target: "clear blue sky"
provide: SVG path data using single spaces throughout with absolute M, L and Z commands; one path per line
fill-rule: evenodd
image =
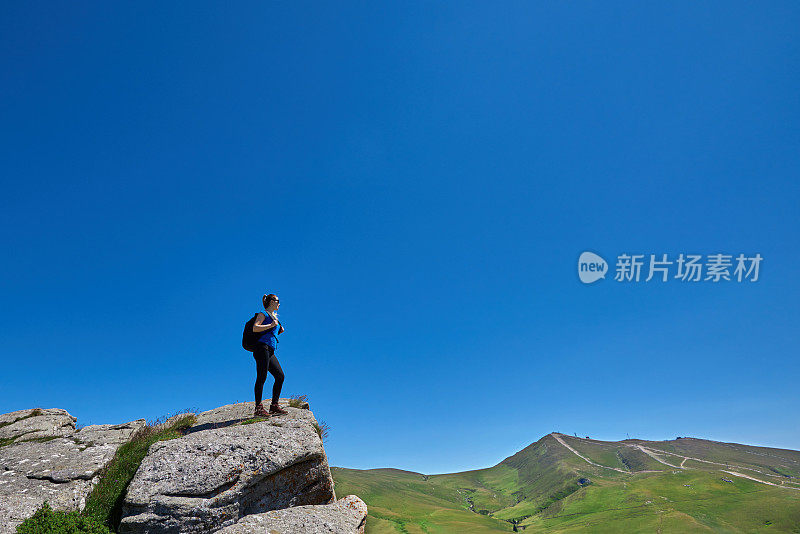
M 796 3 L 679 2 L 655 4 L 633 2 L 472 3 L 212 3 L 4 3 L 0 8 L 0 171 L 2 175 L 0 293 L 0 413 L 37 406 L 66 408 L 82 424 L 115 423 L 253 399 L 254 358 L 240 347 L 242 325 L 259 307 L 263 292 L 279 294 L 284 331 L 277 354 L 286 374 L 283 394 L 308 394 L 316 416 L 332 427 L 326 448 L 331 465 L 360 468 L 395 467 L 434 474 L 491 466 L 553 430 L 605 439 L 671 439 L 679 435 L 800 450 L 798 328 L 800 208 L 800 6 Z M 756 283 L 618 283 L 609 278 L 588 286 L 577 280 L 577 256 L 588 249 L 611 261 L 621 253 L 761 254 L 764 259 Z

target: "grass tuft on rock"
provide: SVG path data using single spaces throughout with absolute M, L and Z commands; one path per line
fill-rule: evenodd
M 75 511 L 69 512 L 51 510 L 50 504 L 46 501 L 36 512 L 17 527 L 16 532 L 22 534 L 111 534 L 109 528 L 104 524 L 90 517 L 86 517 Z
M 87 503 L 82 515 L 105 525 L 115 532 L 121 520 L 122 506 L 125 492 L 151 445 L 157 442 L 181 437 L 197 420 L 196 413 L 186 410 L 170 417 L 166 417 L 150 422 L 133 436 L 130 441 L 120 446 L 114 457 L 100 474 L 100 480 L 87 499 Z M 170 418 L 169 424 L 164 423 Z
M 330 428 L 324 421 L 320 420 L 313 424 L 315 430 L 323 442 L 328 437 L 328 433 Z
M 308 402 L 308 399 L 307 395 L 292 395 L 289 399 L 288 406 L 295 408 L 301 408 L 304 403 Z
M 247 419 L 240 422 L 239 425 L 244 425 L 251 424 L 264 421 L 269 421 L 269 417 L 252 417 L 254 418 Z

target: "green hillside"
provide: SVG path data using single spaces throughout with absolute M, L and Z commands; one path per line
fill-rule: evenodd
M 368 504 L 367 534 L 399 533 L 491 533 L 495 532 L 556 533 L 586 532 L 599 533 L 642 532 L 665 533 L 708 532 L 722 533 L 791 532 L 800 534 L 800 451 L 759 447 L 690 438 L 662 441 L 630 440 L 607 442 L 551 433 L 491 468 L 448 474 L 430 475 L 394 469 L 360 470 L 332 467 L 337 495 L 357 494 Z

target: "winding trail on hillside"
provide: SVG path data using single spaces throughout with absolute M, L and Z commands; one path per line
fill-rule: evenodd
M 668 463 L 659 458 L 659 457 L 648 449 L 645 448 L 640 445 L 634 445 L 639 449 L 646 454 L 658 462 L 673 468 L 684 469 L 683 467 L 676 466 Z
M 637 444 L 632 446 L 638 447 L 645 452 L 649 451 L 655 453 L 666 455 L 676 456 L 683 459 L 680 466 L 674 466 L 672 467 L 687 469 L 693 469 L 689 467 L 683 467 L 684 462 L 689 459 L 696 461 L 719 466 L 732 467 L 743 470 L 753 471 L 762 475 L 783 479 L 786 478 L 779 475 L 764 472 L 754 468 L 729 464 L 701 459 L 658 449 L 648 448 Z M 668 466 L 665 462 L 661 462 Z M 659 461 L 657 458 L 653 458 Z
M 638 471 L 634 472 L 612 467 L 606 466 L 596 463 L 582 455 L 564 441 L 561 437 L 554 433 L 550 433 L 554 438 L 565 447 L 576 455 L 592 465 L 603 468 L 613 470 L 627 474 L 649 472 L 660 472 L 658 471 Z
M 658 462 L 671 468 L 684 470 L 696 468 L 684 467 L 684 463 L 688 459 L 721 466 L 730 467 L 730 465 L 687 456 L 657 449 L 650 449 L 639 444 L 628 444 L 629 447 L 637 448 Z M 584 456 L 569 445 L 556 433 L 550 433 L 554 438 L 566 448 L 588 463 L 595 466 L 628 474 L 656 472 L 666 472 L 660 471 L 647 470 L 641 471 L 627 471 L 617 468 L 602 465 L 595 462 Z M 747 475 L 737 472 L 720 469 L 719 471 L 741 477 L 767 485 L 778 487 L 791 489 L 800 491 L 800 488 L 766 481 Z M 657 457 L 656 453 L 677 456 L 683 459 L 679 467 L 668 463 Z M 772 476 L 778 476 L 762 472 L 756 469 L 740 466 L 732 466 L 739 469 L 755 471 L 760 474 Z
M 800 488 L 792 487 L 765 481 L 740 473 L 732 471 L 724 470 L 720 470 L 720 471 L 751 480 L 765 484 L 773 486 L 791 489 L 800 491 Z

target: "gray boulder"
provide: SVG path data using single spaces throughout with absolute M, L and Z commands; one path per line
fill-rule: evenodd
M 57 409 L 41 410 L 41 415 L 32 415 L 35 410 L 26 410 L 0 415 L 0 422 L 8 423 L 1 430 L 13 427 L 22 434 L 16 434 L 16 441 L 0 448 L 0 534 L 13 533 L 21 522 L 35 512 L 46 500 L 54 509 L 81 511 L 85 506 L 86 499 L 99 479 L 99 473 L 113 457 L 118 447 L 146 424 L 144 419 L 120 425 L 92 425 L 75 432 L 74 424 L 76 419 L 63 410 Z
M 364 534 L 367 512 L 367 506 L 360 498 L 354 495 L 348 495 L 331 504 L 323 505 L 307 505 L 266 512 L 247 516 L 235 524 L 219 530 L 216 534 L 360 534 Z
M 72 437 L 81 442 L 93 445 L 113 445 L 118 446 L 130 440 L 134 433 L 146 426 L 146 419 L 140 419 L 132 422 L 114 425 L 108 424 L 86 426 L 75 432 Z
M 183 437 L 153 444 L 130 484 L 123 505 L 123 517 L 119 533 L 166 533 L 213 532 L 236 522 L 244 516 L 284 508 L 313 504 L 327 504 L 335 501 L 333 483 L 322 442 L 314 426 L 317 422 L 309 409 L 288 407 L 288 399 L 281 399 L 281 405 L 290 413 L 250 424 L 241 423 L 252 417 L 254 403 L 241 403 L 224 406 L 199 414 L 196 422 Z
M 77 419 L 62 409 L 35 409 L 22 410 L 0 415 L 0 440 L 14 439 L 16 441 L 39 438 L 68 435 L 74 432 Z

